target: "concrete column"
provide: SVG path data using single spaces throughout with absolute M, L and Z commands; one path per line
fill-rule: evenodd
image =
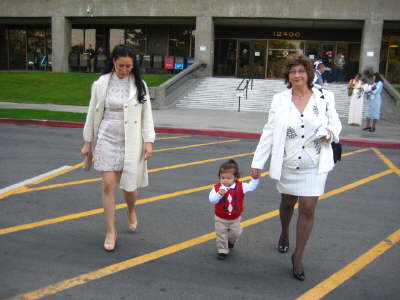
M 380 53 L 382 40 L 383 28 L 383 19 L 365 19 L 364 23 L 362 35 L 361 47 L 359 71 L 362 72 L 366 70 L 372 70 L 375 72 L 379 72 Z
M 201 63 L 207 64 L 206 69 L 202 73 L 202 75 L 207 76 L 212 76 L 213 71 L 214 55 L 214 23 L 212 17 L 196 17 L 195 45 L 195 61 Z
M 53 72 L 69 72 L 68 58 L 71 47 L 71 24 L 69 20 L 63 16 L 53 16 L 52 19 L 52 68 Z

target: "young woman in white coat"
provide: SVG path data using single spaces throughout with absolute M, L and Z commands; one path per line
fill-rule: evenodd
M 112 251 L 116 248 L 117 232 L 115 225 L 115 208 L 116 188 L 118 183 L 123 192 L 127 207 L 128 226 L 131 231 L 135 231 L 137 227 L 137 218 L 135 206 L 137 195 L 137 189 L 148 185 L 147 160 L 152 156 L 152 146 L 155 138 L 155 134 L 148 88 L 145 83 L 140 77 L 139 68 L 135 66 L 135 58 L 132 48 L 126 45 L 118 45 L 113 49 L 108 68 L 92 85 L 90 102 L 87 116 L 83 132 L 84 144 L 81 151 L 87 161 L 94 161 L 94 169 L 101 172 L 103 181 L 102 188 L 102 197 L 106 227 L 106 234 L 103 248 L 107 251 Z
M 258 178 L 267 160 L 271 154 L 270 167 L 270 176 L 276 183 L 277 189 L 281 195 L 280 212 L 280 218 L 282 229 L 278 244 L 278 251 L 285 254 L 289 249 L 289 226 L 296 202 L 299 202 L 299 215 L 297 224 L 296 245 L 292 258 L 293 276 L 302 282 L 305 278 L 303 263 L 303 253 L 313 227 L 315 206 L 319 196 L 323 194 L 328 172 L 334 167 L 333 153 L 331 145 L 332 141 L 338 142 L 342 126 L 335 108 L 334 94 L 325 90 L 319 90 L 311 86 L 314 74 L 310 59 L 303 55 L 298 54 L 288 57 L 285 67 L 284 76 L 288 89 L 278 94 L 274 95 L 268 119 L 253 158 L 251 174 L 253 178 Z

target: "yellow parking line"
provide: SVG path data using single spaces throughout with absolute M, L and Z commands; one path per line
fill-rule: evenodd
M 159 137 L 155 139 L 158 140 L 168 140 L 177 139 L 189 137 L 191 136 L 172 136 L 170 137 Z
M 24 294 L 19 295 L 11 299 L 27 299 L 32 300 L 55 294 L 64 290 L 87 283 L 91 281 L 105 277 L 116 273 L 160 258 L 203 243 L 215 238 L 215 232 L 211 232 L 183 242 L 136 257 L 87 273 L 74 277 L 65 280 Z M 324 197 L 320 197 L 320 200 L 342 192 L 391 173 L 393 173 L 393 170 L 387 170 L 382 172 L 381 172 L 357 181 L 349 185 L 349 188 L 342 187 L 331 191 Z M 242 222 L 243 227 L 251 226 L 278 215 L 280 210 L 275 210 L 270 212 L 269 212 Z
M 400 241 L 400 229 L 390 235 L 385 239 L 373 247 L 353 261 L 340 270 L 329 277 L 296 299 L 299 300 L 314 300 L 322 298 L 333 290 L 356 274 L 369 264 L 378 258 L 387 251 Z
M 348 152 L 341 155 L 344 157 L 352 155 L 364 152 L 371 150 L 371 148 L 361 148 L 363 149 L 354 150 L 356 151 Z
M 80 184 L 88 183 L 103 180 L 99 177 L 94 179 L 88 179 L 57 184 L 48 185 L 39 187 L 32 188 L 22 187 L 18 189 L 9 192 L 2 198 L 4 198 L 13 194 L 19 194 L 36 191 L 51 189 Z M 196 165 L 227 159 L 235 158 L 252 155 L 255 152 L 248 152 L 250 153 L 245 153 L 228 156 L 211 159 L 204 160 L 192 162 L 163 167 L 148 170 L 149 173 L 168 170 L 178 168 Z M 358 150 L 342 154 L 343 158 L 344 157 L 364 152 L 372 149 L 370 148 L 363 148 Z
M 69 168 L 37 180 L 25 186 L 16 188 L 7 192 L 0 194 L 0 200 L 14 194 L 19 194 L 30 191 L 37 190 L 41 190 L 44 188 L 30 189 L 29 186 L 36 185 L 72 171 L 79 168 L 83 166 L 83 161 Z M 152 152 L 159 152 L 173 150 L 179 150 L 184 149 L 204 146 L 209 145 L 219 144 L 233 142 L 237 142 L 241 140 L 236 139 L 231 140 L 227 140 L 207 143 L 197 144 L 192 145 L 175 147 L 158 149 L 157 149 Z M 90 180 L 86 182 L 91 182 L 94 180 Z M 56 185 L 57 188 L 61 185 Z M 80 181 L 79 183 L 85 183 Z M 71 185 L 70 183 L 65 185 Z M 54 185 L 51 186 L 54 187 Z M 96 179 L 99 180 L 101 179 Z
M 47 225 L 75 219 L 92 215 L 98 214 L 103 212 L 103 210 L 95 209 L 96 210 L 86 211 L 81 213 L 66 215 L 66 216 L 54 218 L 27 224 L 14 226 L 5 228 L 0 228 L 0 235 L 2 235 L 43 226 Z M 70 185 L 96 181 L 101 180 L 101 178 L 97 178 L 95 179 L 91 179 L 79 181 L 69 182 L 71 183 L 58 184 L 29 189 L 26 191 L 20 191 L 23 193 L 29 191 L 37 190 L 41 190 L 60 187 Z M 170 194 L 164 194 L 169 196 L 164 198 L 164 195 L 157 196 L 148 198 L 146 199 L 155 199 L 151 201 L 144 199 L 136 201 L 138 205 L 150 202 L 164 199 L 169 197 L 182 195 L 193 192 L 192 189 L 174 192 Z M 218 158 L 196 162 L 186 164 L 176 165 L 175 166 L 183 166 L 194 164 L 203 163 L 211 161 L 221 160 L 226 159 L 243 156 L 250 155 L 254 153 L 244 153 L 236 155 L 225 157 Z M 171 167 L 166 167 L 157 169 L 149 170 L 149 172 L 155 172 L 162 169 L 169 168 L 173 168 L 174 166 L 169 166 Z M 209 188 L 209 186 L 203 186 L 196 189 L 203 190 Z M 117 210 L 118 209 L 125 207 L 125 203 L 120 206 L 116 206 Z M 327 196 L 329 192 L 319 197 L 322 199 Z M 245 177 L 241 180 L 248 180 L 250 177 Z M 268 172 L 264 172 L 262 176 L 268 175 Z M 359 150 L 349 153 L 353 154 L 361 150 Z M 384 176 L 390 173 L 384 173 L 383 177 Z M 373 176 L 379 176 L 380 172 L 379 174 Z M 358 183 L 356 181 L 353 185 Z M 388 170 L 383 172 L 389 172 Z M 149 201 L 147 202 L 142 202 L 143 201 Z
M 376 148 L 372 148 L 372 149 L 381 160 L 391 169 L 398 175 L 400 176 L 400 169 L 388 158 L 379 150 Z
M 152 173 L 162 171 L 178 168 L 196 165 L 203 164 L 216 161 L 241 157 L 253 155 L 253 151 L 249 153 L 243 153 L 229 156 L 210 159 L 198 161 L 187 163 L 180 164 L 157 168 L 148 170 L 148 173 Z M 36 191 L 58 188 L 67 186 L 99 181 L 103 180 L 100 177 L 98 178 L 81 180 L 64 183 L 48 185 L 39 187 L 31 188 L 26 188 L 19 190 L 15 190 L 12 194 L 19 194 Z
M 48 219 L 31 223 L 13 226 L 4 228 L 0 228 L 0 235 L 3 235 L 15 232 L 31 229 L 48 225 L 62 222 L 81 218 L 98 214 L 103 213 L 103 209 L 99 208 L 78 213 L 66 215 L 60 217 Z M 182 190 L 174 192 L 151 197 L 137 200 L 136 204 L 140 205 L 161 200 L 180 196 L 204 190 L 211 189 L 213 185 L 208 185 L 200 187 Z M 116 209 L 118 210 L 126 207 L 126 203 L 116 205 Z M 251 178 L 247 176 L 240 179 L 244 181 Z M 265 176 L 269 174 L 268 172 L 264 172 L 261 176 Z
M 191 145 L 174 147 L 159 149 L 153 150 L 153 153 L 158 152 L 168 151 L 173 150 L 178 150 L 191 148 L 204 146 L 209 145 L 213 145 L 227 143 L 238 142 L 241 140 L 237 139 L 231 139 L 233 140 L 228 140 L 213 142 L 206 143 L 196 144 Z
M 46 181 L 56 177 L 67 173 L 79 168 L 83 166 L 83 163 L 81 162 L 67 169 L 57 172 L 45 177 L 32 182 L 25 186 L 20 187 L 16 188 L 4 193 L 0 194 L 0 199 L 2 199 L 16 193 L 22 193 L 27 190 L 28 190 L 28 186 L 35 185 Z

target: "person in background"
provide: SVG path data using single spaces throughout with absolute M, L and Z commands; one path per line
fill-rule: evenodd
M 376 130 L 376 124 L 380 117 L 381 102 L 382 102 L 381 94 L 383 89 L 383 81 L 379 73 L 373 73 L 373 83 L 369 97 L 368 108 L 366 118 L 366 125 L 363 129 L 364 131 L 375 132 Z M 372 119 L 372 125 L 370 124 Z
M 316 70 L 314 74 L 313 85 L 318 89 L 322 89 L 322 88 L 324 85 L 323 72 L 324 74 L 325 68 L 325 67 L 323 63 L 321 61 L 320 63 L 316 65 Z
M 325 84 L 329 83 L 333 81 L 333 52 L 331 51 L 326 51 L 325 55 L 323 58 L 323 63 L 325 67 L 325 71 L 323 74 L 323 76 Z
M 342 78 L 345 61 L 344 54 L 340 53 L 339 52 L 334 61 L 335 71 L 335 82 L 338 83 Z
M 364 99 L 363 94 L 364 94 L 363 87 L 363 82 L 360 73 L 357 73 L 354 78 L 351 79 L 348 84 L 348 92 L 350 99 L 349 111 L 348 118 L 348 125 L 354 125 L 359 126 L 362 124 L 363 106 Z
M 288 89 L 280 93 L 274 95 L 269 113 L 268 120 L 265 125 L 253 158 L 251 166 L 251 176 L 258 179 L 270 154 L 270 176 L 276 184 L 277 189 L 281 196 L 280 210 L 281 232 L 278 242 L 278 252 L 287 253 L 289 249 L 289 227 L 296 203 L 299 202 L 299 209 L 295 249 L 291 258 L 292 262 L 292 274 L 297 280 L 305 281 L 305 274 L 303 264 L 303 254 L 314 224 L 314 214 L 318 197 L 324 193 L 325 185 L 328 174 L 334 167 L 333 151 L 331 145 L 332 141 L 338 142 L 340 132 L 342 128 L 335 106 L 334 94 L 326 90 L 320 91 L 312 86 L 314 72 L 310 60 L 304 55 L 296 54 L 288 57 L 285 65 L 284 76 Z
M 89 44 L 88 48 L 85 51 L 85 52 L 89 57 L 89 62 L 87 70 L 89 72 L 94 72 L 94 65 L 95 55 L 95 51 L 92 46 L 92 44 Z
M 106 55 L 103 47 L 101 45 L 95 53 L 96 67 L 96 69 L 102 73 L 103 73 L 106 65 L 107 56 Z
M 94 161 L 94 169 L 102 173 L 102 197 L 106 227 L 106 234 L 103 248 L 107 251 L 112 251 L 116 248 L 117 232 L 115 225 L 115 210 L 116 190 L 118 183 L 122 189 L 127 208 L 128 226 L 131 231 L 135 231 L 138 223 L 135 204 L 137 197 L 137 189 L 148 185 L 147 161 L 152 155 L 153 144 L 155 139 L 155 134 L 149 92 L 146 84 L 140 77 L 139 71 L 135 64 L 133 48 L 127 45 L 117 45 L 112 52 L 112 58 L 103 75 L 98 78 L 92 85 L 90 102 L 83 132 L 84 143 L 81 152 L 86 161 Z

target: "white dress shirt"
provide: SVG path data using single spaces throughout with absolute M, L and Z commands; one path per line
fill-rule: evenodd
M 260 179 L 256 179 L 252 178 L 249 183 L 244 182 L 242 183 L 243 189 L 243 193 L 245 194 L 248 192 L 254 191 L 257 187 L 259 183 Z M 217 192 L 219 191 L 215 191 L 215 188 L 213 187 L 210 192 L 209 197 L 209 201 L 213 204 L 217 204 L 223 197 L 224 196 Z M 221 183 L 221 188 L 227 191 L 230 189 L 235 189 L 236 185 L 235 181 L 231 186 L 227 187 L 222 184 Z

